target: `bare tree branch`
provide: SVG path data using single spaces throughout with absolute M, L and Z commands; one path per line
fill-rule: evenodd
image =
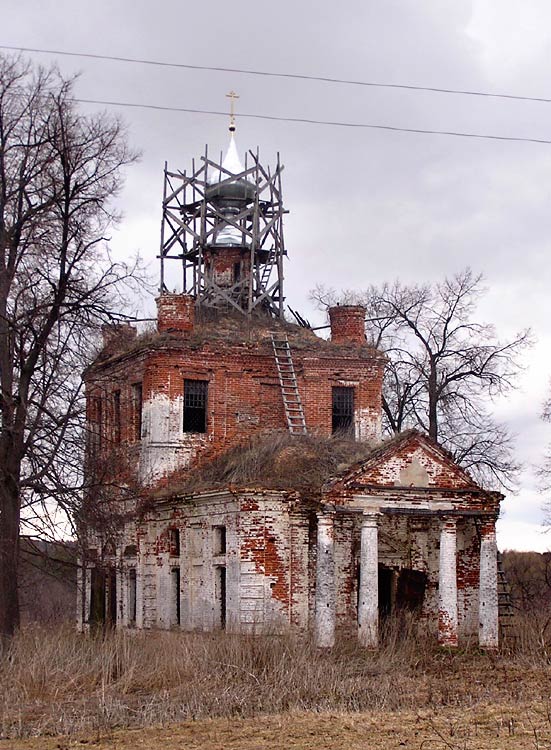
M 9 637 L 18 625 L 17 572 L 18 544 L 21 522 L 54 535 L 83 502 L 84 408 L 80 373 L 93 354 L 98 329 L 124 307 L 124 285 L 136 278 L 136 265 L 112 262 L 104 238 L 118 217 L 113 202 L 122 187 L 122 169 L 138 157 L 126 144 L 125 128 L 119 120 L 105 114 L 85 116 L 76 110 L 72 89 L 74 80 L 64 80 L 56 69 L 36 69 L 18 57 L 0 56 L 0 559 L 0 636 Z

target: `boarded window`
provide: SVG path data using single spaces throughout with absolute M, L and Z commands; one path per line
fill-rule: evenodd
M 332 389 L 332 432 L 354 436 L 354 387 L 343 387 L 339 386 Z
M 134 440 L 137 441 L 141 440 L 142 428 L 142 408 L 143 400 L 142 383 L 134 383 L 132 386 L 132 396 L 133 418 Z
M 186 379 L 184 382 L 184 400 L 183 431 L 188 432 L 205 433 L 207 424 L 206 416 L 207 408 L 208 381 L 198 380 L 190 380 Z

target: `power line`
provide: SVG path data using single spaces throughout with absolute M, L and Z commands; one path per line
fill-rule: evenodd
M 328 83 L 368 87 L 397 89 L 447 94 L 472 96 L 545 103 L 551 103 L 551 98 L 508 94 L 474 90 L 445 88 L 419 85 L 391 83 L 345 79 L 326 76 L 320 76 L 292 73 L 281 73 L 270 71 L 190 64 L 186 63 L 177 63 L 145 59 L 78 52 L 4 45 L 0 45 L 0 49 L 25 52 L 51 54 L 74 57 L 157 66 L 193 70 L 199 70 L 288 79 L 314 81 Z
M 457 131 L 400 127 L 383 124 L 344 122 L 340 121 L 320 120 L 309 118 L 278 116 L 253 113 L 240 113 L 238 118 L 249 118 L 283 122 L 287 122 L 362 129 L 370 129 L 417 134 L 438 135 L 489 140 L 515 142 L 521 142 L 551 145 L 551 140 L 528 137 L 514 136 L 504 136 L 492 134 L 472 133 Z M 228 117 L 227 111 L 220 111 L 137 103 L 94 99 L 75 98 L 71 100 L 78 103 L 108 106 L 115 106 L 163 111 L 210 115 Z

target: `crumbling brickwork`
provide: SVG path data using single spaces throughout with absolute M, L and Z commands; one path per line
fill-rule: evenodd
M 406 608 L 417 612 L 444 645 L 456 646 L 462 637 L 479 633 L 481 645 L 490 649 L 498 645 L 495 522 L 501 496 L 483 491 L 441 448 L 416 431 L 381 441 L 381 393 L 384 357 L 365 342 L 363 308 L 344 306 L 330 310 L 332 341 L 326 341 L 301 328 L 271 319 L 197 315 L 192 299 L 185 295 L 163 295 L 159 300 L 158 331 L 137 337 L 126 327 L 105 331 L 105 347 L 86 374 L 90 467 L 99 466 L 126 487 L 138 487 L 136 499 L 127 501 L 119 528 L 95 529 L 79 580 L 79 620 L 82 627 L 109 620 L 121 627 L 182 629 L 208 631 L 219 628 L 252 633 L 293 627 L 314 633 L 320 646 L 331 647 L 337 630 L 357 634 L 364 647 L 377 648 L 379 620 Z M 336 433 L 366 446 L 363 459 L 340 467 L 322 486 L 296 489 L 291 477 L 288 486 L 242 483 L 183 491 L 186 479 L 232 448 L 248 445 L 253 438 L 288 429 L 270 333 L 288 338 L 308 433 L 321 441 Z M 291 461 L 298 451 L 285 449 L 272 460 L 281 465 Z
M 142 482 L 150 485 L 189 467 L 204 454 L 210 457 L 253 434 L 268 429 L 286 429 L 286 418 L 269 332 L 282 328 L 278 321 L 257 321 L 248 329 L 238 319 L 224 337 L 224 319 L 194 327 L 193 308 L 187 295 L 166 295 L 159 299 L 159 334 L 131 341 L 126 351 L 113 352 L 113 336 L 108 332 L 110 346 L 86 374 L 90 427 L 107 449 L 114 443 L 133 444 L 140 441 L 140 454 L 136 469 Z M 341 331 L 338 345 L 333 345 L 296 326 L 284 326 L 282 331 L 288 336 L 308 431 L 326 436 L 332 433 L 332 389 L 337 386 L 352 389 L 354 403 L 353 428 L 356 440 L 378 442 L 381 435 L 381 385 L 384 360 L 381 354 L 353 336 L 348 339 Z M 205 427 L 204 432 L 184 430 L 185 380 L 205 382 L 206 386 Z M 141 406 L 136 403 L 136 390 L 141 389 Z

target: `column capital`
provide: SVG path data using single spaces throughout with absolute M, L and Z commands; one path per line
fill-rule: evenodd
M 456 530 L 457 525 L 458 517 L 454 515 L 446 515 L 441 518 L 441 530 L 447 529 L 451 531 Z
M 381 518 L 383 514 L 377 510 L 364 510 L 362 513 L 362 527 L 377 527 Z
M 335 515 L 335 510 L 324 510 L 322 511 L 318 511 L 316 512 L 318 524 L 323 524 L 332 525 L 334 521 Z

